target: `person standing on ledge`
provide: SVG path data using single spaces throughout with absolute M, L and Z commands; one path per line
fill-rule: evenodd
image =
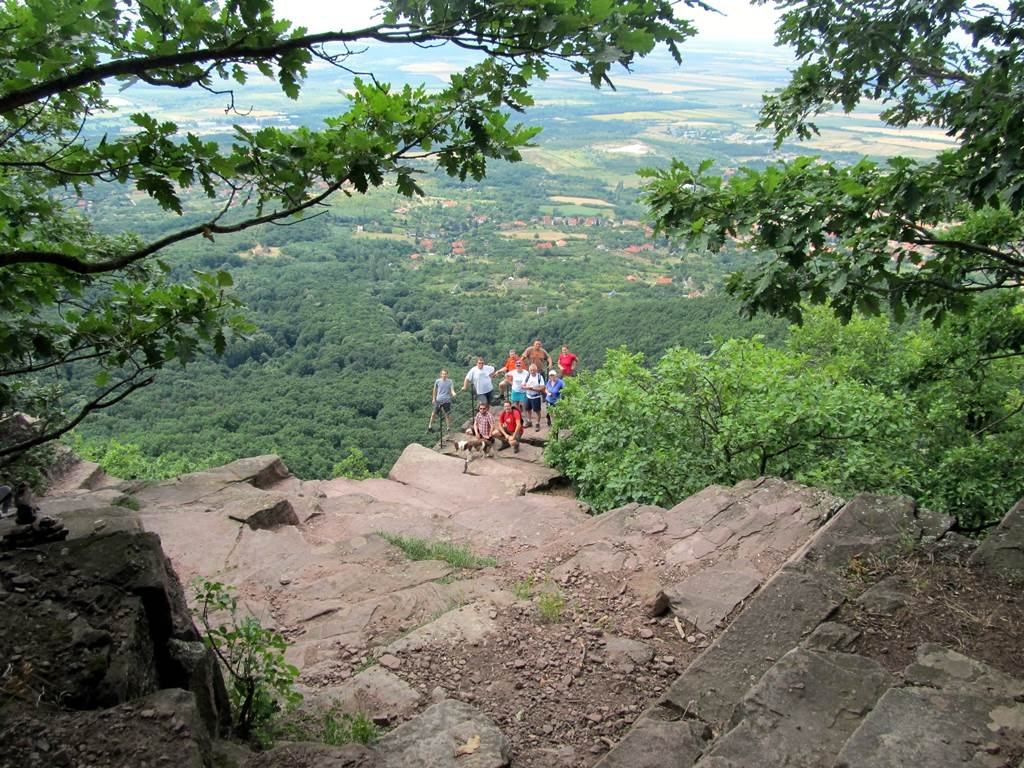
M 485 364 L 484 357 L 478 357 L 476 365 L 470 369 L 465 378 L 462 388 L 464 392 L 472 383 L 474 395 L 479 403 L 485 403 L 490 407 L 492 400 L 493 384 L 491 380 L 495 373 L 495 367 Z
M 579 360 L 577 356 L 569 351 L 568 346 L 562 345 L 561 352 L 558 358 L 558 367 L 562 378 L 566 377 L 573 376 L 575 372 L 575 367 Z
M 529 374 L 524 385 L 526 392 L 526 403 L 525 424 L 526 428 L 533 424 L 535 431 L 540 430 L 541 410 L 541 403 L 546 390 L 544 376 L 538 372 L 538 366 L 532 363 L 529 368 Z
M 433 432 L 434 419 L 443 416 L 449 433 L 451 430 L 451 415 L 452 403 L 455 396 L 454 389 L 454 382 L 449 378 L 447 370 L 442 369 L 439 374 L 439 378 L 435 380 L 432 392 L 432 411 L 429 421 L 427 431 Z
M 525 349 L 522 356 L 524 359 L 526 366 L 536 365 L 538 370 L 545 372 L 552 367 L 552 360 L 547 350 L 543 347 L 540 339 L 535 339 L 532 344 Z
M 565 384 L 556 370 L 552 369 L 549 373 L 549 376 L 545 391 L 546 411 L 546 417 L 547 425 L 551 426 L 552 422 L 551 417 L 551 410 L 557 402 Z

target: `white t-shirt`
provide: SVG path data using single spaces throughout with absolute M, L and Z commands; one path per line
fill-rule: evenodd
M 466 376 L 473 386 L 475 394 L 485 394 L 491 392 L 493 388 L 491 377 L 495 371 L 495 367 L 488 365 L 484 365 L 483 367 L 473 366 L 469 371 Z
M 508 374 L 508 378 L 512 381 L 512 392 L 521 393 L 525 392 L 524 385 L 529 375 L 528 371 L 520 369 L 514 369 Z
M 544 376 L 538 372 L 534 374 L 528 374 L 525 383 L 525 387 L 544 386 L 545 384 Z M 530 389 L 526 389 L 526 394 L 529 399 L 537 399 L 541 397 L 543 392 Z

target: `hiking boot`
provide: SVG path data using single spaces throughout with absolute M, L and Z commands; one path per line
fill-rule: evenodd
M 535 431 L 539 431 L 540 429 L 540 425 L 539 420 L 534 426 Z
M 426 431 L 429 433 L 433 433 L 434 431 L 434 430 L 432 426 L 428 426 Z
M 513 452 L 517 454 L 519 451 L 520 447 L 518 443 L 516 443 L 513 447 Z

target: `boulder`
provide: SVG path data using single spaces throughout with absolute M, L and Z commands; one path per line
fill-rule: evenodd
M 503 768 L 509 764 L 511 751 L 508 741 L 490 718 L 468 704 L 450 699 L 431 705 L 418 717 L 400 726 L 386 735 L 378 743 L 376 750 L 382 758 L 383 768 Z
M 1001 522 L 978 547 L 970 558 L 970 564 L 984 568 L 994 573 L 1014 578 L 1024 578 L 1024 498 L 1010 510 Z
M 188 687 L 190 674 L 173 656 L 169 640 L 198 641 L 180 584 L 160 548 L 159 538 L 149 533 L 117 533 L 107 536 L 82 539 L 6 553 L 0 559 L 0 622 L 11 630 L 0 634 L 0 657 L 32 670 L 47 690 L 61 691 L 63 705 L 76 708 L 110 706 L 169 687 Z

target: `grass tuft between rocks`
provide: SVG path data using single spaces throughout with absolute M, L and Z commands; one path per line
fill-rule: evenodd
M 475 555 L 467 548 L 448 541 L 435 541 L 414 537 L 405 537 L 380 531 L 378 535 L 401 550 L 410 560 L 437 560 L 446 562 L 455 567 L 467 569 L 476 569 L 497 566 L 498 562 L 495 558 Z

